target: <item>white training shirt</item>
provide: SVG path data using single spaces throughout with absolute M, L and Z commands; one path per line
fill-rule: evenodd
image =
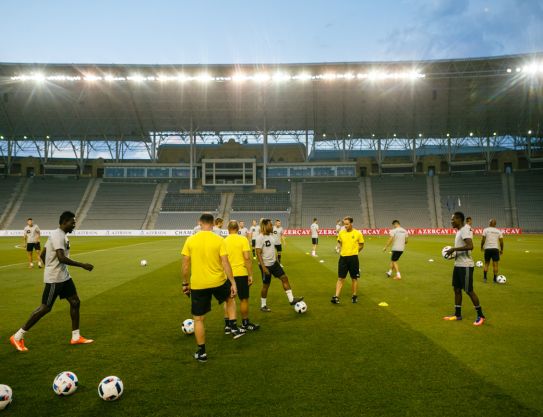
M 344 227 L 340 224 L 336 224 L 336 235 L 339 235 L 339 231 L 340 232 L 342 227 Z
M 319 227 L 317 223 L 312 223 L 310 227 L 311 231 L 311 237 L 314 238 L 318 238 L 318 233 Z
M 69 257 L 70 249 L 70 244 L 67 235 L 59 228 L 55 229 L 49 237 L 45 246 L 46 254 L 45 258 L 44 279 L 44 283 L 59 283 L 67 281 L 71 278 L 66 264 L 60 263 L 56 251 L 58 249 L 63 249 L 66 257 Z
M 198 225 L 194 227 L 193 231 L 193 235 L 199 232 L 200 230 L 201 232 L 201 227 L 202 226 Z
M 255 225 L 250 227 L 250 231 L 252 236 L 252 240 L 256 240 L 256 239 L 260 234 L 260 227 L 259 225 Z
M 262 258 L 265 266 L 272 266 L 276 261 L 276 251 L 274 245 L 274 237 L 271 235 L 265 235 L 259 234 L 256 239 L 255 248 L 262 249 Z
M 280 227 L 273 226 L 273 230 L 274 242 L 275 245 L 281 245 L 282 242 L 283 228 L 282 226 Z
M 499 240 L 503 238 L 503 233 L 498 229 L 494 227 L 488 227 L 483 230 L 482 235 L 486 238 L 484 246 L 484 249 L 500 249 Z
M 242 228 L 238 230 L 238 234 L 244 237 L 247 237 L 248 231 L 249 230 L 245 227 Z
M 32 225 L 34 226 L 29 226 L 27 225 L 24 229 L 24 234 L 26 237 L 26 243 L 35 243 L 39 241 L 39 236 L 40 230 L 38 225 L 34 224 Z
M 213 226 L 213 233 L 217 234 L 217 235 L 222 237 L 222 229 L 217 226 Z
M 455 239 L 455 247 L 461 247 L 465 246 L 464 239 L 473 239 L 473 232 L 471 227 L 467 224 L 457 231 Z M 471 251 L 457 251 L 454 265 L 460 267 L 474 267 L 474 262 L 471 256 Z
M 391 251 L 398 251 L 402 252 L 406 249 L 405 248 L 406 241 L 408 237 L 408 233 L 405 229 L 401 227 L 397 227 L 390 230 L 390 235 L 393 239 Z

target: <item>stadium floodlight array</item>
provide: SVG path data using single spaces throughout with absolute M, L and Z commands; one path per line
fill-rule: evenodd
M 168 75 L 161 74 L 155 75 L 147 75 L 135 74 L 126 76 L 110 75 L 97 75 L 91 74 L 78 76 L 54 74 L 52 75 L 46 75 L 42 73 L 34 73 L 9 77 L 13 81 L 32 81 L 36 82 L 53 81 L 73 82 L 80 81 L 87 81 L 91 82 L 100 81 L 112 82 L 117 81 L 148 82 L 169 82 L 173 81 L 182 82 L 186 82 L 195 81 L 204 83 L 211 82 L 233 82 L 240 83 L 248 81 L 259 83 L 273 82 L 302 81 L 365 80 L 375 81 L 384 80 L 414 80 L 425 78 L 426 74 L 416 70 L 411 71 L 399 72 L 373 71 L 365 73 L 338 73 L 332 72 L 321 74 L 302 73 L 294 75 L 284 72 L 276 72 L 274 73 L 262 72 L 250 74 L 240 73 L 236 73 L 231 76 L 214 76 L 208 73 L 204 73 L 193 75 L 182 74 Z

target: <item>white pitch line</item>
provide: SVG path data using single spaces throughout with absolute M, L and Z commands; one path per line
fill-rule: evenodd
M 100 252 L 128 248 L 126 247 L 131 247 L 141 245 L 152 243 L 151 241 L 147 242 L 144 242 L 128 245 L 119 246 L 105 249 L 96 250 L 74 254 L 72 257 L 76 257 L 82 255 L 83 255 Z M 29 263 L 27 262 L 23 262 L 19 263 L 11 264 L 0 266 L 0 269 L 3 269 L 16 266 L 25 265 Z M 166 239 L 169 240 L 175 240 L 173 239 Z

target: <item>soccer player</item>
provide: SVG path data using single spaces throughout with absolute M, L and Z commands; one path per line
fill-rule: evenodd
M 197 225 L 193 228 L 193 233 L 191 234 L 195 234 L 198 233 L 201 229 L 201 225 L 198 219 Z
M 477 317 L 473 325 L 480 326 L 485 322 L 485 317 L 481 308 L 479 299 L 473 289 L 473 279 L 474 263 L 471 254 L 473 247 L 473 232 L 471 228 L 468 224 L 464 224 L 464 214 L 461 212 L 456 212 L 452 215 L 451 224 L 453 228 L 457 229 L 454 246 L 447 251 L 447 255 L 456 254 L 452 281 L 455 297 L 455 315 L 445 316 L 443 320 L 455 321 L 462 320 L 461 308 L 462 306 L 462 289 L 469 295 L 477 313 Z
M 337 219 L 336 224 L 336 236 L 338 236 L 340 232 L 340 231 L 344 229 L 343 223 L 341 219 Z M 336 240 L 336 245 L 335 249 L 336 253 L 340 254 L 340 245 L 338 241 L 337 243 L 337 237 Z
M 482 233 L 481 250 L 484 250 L 484 282 L 487 283 L 487 274 L 491 258 L 493 263 L 493 269 L 494 277 L 493 281 L 495 284 L 498 274 L 498 266 L 500 257 L 503 253 L 504 245 L 503 234 L 500 230 L 496 228 L 496 219 L 491 219 L 489 222 L 489 227 L 485 228 Z
M 214 222 L 213 231 L 216 234 L 222 237 L 222 227 L 224 222 L 222 218 L 217 217 Z
M 285 243 L 285 239 L 283 234 L 284 232 L 280 219 L 276 219 L 275 221 L 275 225 L 273 227 L 273 233 L 275 241 L 274 243 L 277 254 L 277 260 L 281 265 L 282 244 Z
M 251 241 L 252 247 L 252 251 L 253 259 L 257 260 L 256 259 L 256 254 L 255 249 L 256 239 L 257 237 L 260 233 L 260 228 L 258 224 L 256 219 L 252 219 L 252 224 L 249 230 L 249 237 Z
M 248 235 L 249 231 L 248 231 L 247 227 L 245 227 L 244 221 L 240 221 L 238 222 L 239 226 L 239 229 L 238 234 L 248 239 Z
M 339 304 L 339 298 L 348 272 L 352 282 L 352 295 L 351 299 L 352 303 L 357 303 L 358 299 L 357 295 L 358 281 L 360 273 L 358 253 L 364 248 L 364 239 L 361 232 L 353 228 L 353 218 L 348 216 L 343 219 L 344 230 L 341 230 L 338 236 L 338 242 L 340 245 L 340 257 L 338 263 L 338 280 L 336 284 L 336 291 L 330 302 L 334 304 Z
M 312 223 L 310 227 L 312 243 L 312 250 L 311 254 L 314 258 L 318 256 L 316 252 L 316 251 L 318 244 L 318 234 L 319 226 L 317 222 L 317 218 L 314 218 Z
M 405 246 L 408 242 L 408 233 L 405 229 L 401 227 L 399 220 L 393 220 L 392 224 L 394 228 L 390 230 L 390 237 L 382 251 L 386 251 L 388 247 L 392 244 L 392 251 L 390 268 L 385 274 L 390 278 L 394 270 L 396 271 L 396 276 L 393 278 L 396 280 L 400 280 L 401 278 L 398 262 L 403 253 Z
M 240 300 L 240 310 L 242 318 L 242 324 L 241 328 L 250 331 L 255 331 L 260 328 L 260 324 L 251 323 L 249 319 L 249 289 L 253 282 L 253 274 L 251 254 L 251 250 L 247 238 L 239 234 L 240 226 L 236 220 L 231 220 L 227 226 L 229 234 L 225 239 L 226 248 L 228 257 L 233 273 L 234 278 L 237 286 L 238 296 Z M 227 311 L 225 303 L 225 334 L 231 334 L 230 322 L 226 315 Z
M 272 233 L 273 227 L 271 219 L 262 219 L 260 224 L 261 232 L 257 237 L 256 242 L 256 252 L 262 276 L 263 285 L 261 292 L 261 311 L 266 312 L 271 312 L 271 310 L 267 305 L 267 297 L 268 291 L 271 281 L 272 275 L 281 280 L 283 288 L 291 306 L 304 299 L 304 297 L 294 297 L 291 288 L 288 278 L 283 269 L 277 260 L 273 237 Z
M 80 312 L 80 302 L 75 285 L 68 270 L 67 265 L 83 268 L 88 271 L 92 271 L 94 267 L 92 264 L 78 262 L 69 258 L 70 250 L 70 244 L 67 235 L 73 231 L 76 225 L 75 214 L 68 211 L 61 213 L 58 228 L 52 232 L 41 254 L 41 258 L 44 263 L 44 278 L 45 286 L 42 296 L 42 303 L 37 309 L 33 311 L 29 319 L 10 339 L 11 344 L 19 351 L 27 351 L 24 342 L 25 333 L 31 329 L 43 316 L 50 312 L 57 297 L 68 300 L 70 307 L 70 313 L 72 324 L 72 334 L 71 341 L 72 345 L 93 343 L 93 340 L 82 337 L 79 330 Z
M 467 218 L 466 216 L 465 223 L 471 227 L 472 227 L 472 217 L 468 216 Z
M 27 224 L 23 231 L 24 240 L 28 257 L 29 264 L 29 268 L 33 268 L 34 265 L 33 260 L 33 255 L 34 249 L 37 253 L 38 267 L 42 269 L 42 265 L 40 255 L 41 248 L 40 243 L 40 229 L 37 224 L 33 224 L 33 219 L 28 217 Z
M 237 293 L 237 288 L 228 259 L 225 241 L 213 231 L 214 220 L 212 214 L 205 213 L 200 216 L 201 231 L 187 238 L 182 250 L 183 259 L 182 263 L 183 287 L 183 292 L 191 297 L 191 309 L 195 326 L 195 336 L 198 349 L 194 356 L 197 361 L 206 362 L 207 356 L 205 342 L 205 329 L 204 322 L 205 314 L 211 310 L 212 295 L 221 303 L 226 301 L 230 327 L 234 340 L 244 335 L 245 331 L 237 327 L 236 318 L 236 309 L 234 297 Z

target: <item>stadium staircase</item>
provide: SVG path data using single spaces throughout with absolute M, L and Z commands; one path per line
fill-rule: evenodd
M 28 186 L 27 185 L 28 181 L 26 177 L 20 178 L 12 178 L 8 177 L 8 178 L 0 180 L 0 229 L 6 229 L 8 224 L 10 224 L 17 210 L 15 206 Z
M 153 198 L 146 217 L 144 221 L 142 229 L 147 230 L 154 230 L 157 219 L 159 215 L 162 203 L 168 191 L 168 183 L 158 183 Z
M 226 192 L 221 194 L 221 202 L 219 208 L 219 213 L 218 217 L 222 218 L 224 222 L 224 226 L 225 228 L 230 219 L 230 213 L 232 210 L 232 206 L 235 194 L 232 192 Z
M 301 223 L 302 199 L 303 195 L 302 184 L 301 182 L 291 182 L 290 194 L 291 210 L 288 222 L 290 228 L 299 228 L 302 226 Z
M 372 199 L 367 197 L 366 180 L 365 178 L 359 180 L 359 194 L 361 205 L 361 211 L 362 217 L 360 227 L 370 227 L 370 210 L 372 213 L 373 218 L 373 206 Z M 370 208 L 370 200 L 371 202 L 371 211 Z
M 76 212 L 77 220 L 78 223 L 82 224 L 87 215 L 89 208 L 90 208 L 98 190 L 102 179 L 95 178 L 91 178 L 83 196 L 80 204 Z
M 367 209 L 368 217 L 368 226 L 371 228 L 375 228 L 374 202 L 373 198 L 372 183 L 370 177 L 365 177 L 364 180 L 365 200 Z
M 426 176 L 426 182 L 427 198 L 429 213 L 430 213 L 431 227 L 433 228 L 437 227 L 438 221 L 438 217 L 437 215 L 439 207 L 440 218 L 441 216 L 440 206 L 436 203 L 440 200 L 436 200 L 434 182 L 434 176 Z

